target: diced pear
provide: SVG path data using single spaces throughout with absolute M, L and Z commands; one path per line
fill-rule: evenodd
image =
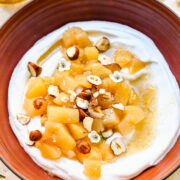
M 124 137 L 125 136 L 132 132 L 135 128 L 135 126 L 134 125 L 130 123 L 125 120 L 122 120 L 116 127 L 116 129 L 119 133 L 120 131 L 120 135 L 121 133 Z
M 47 121 L 45 123 L 45 131 L 43 135 L 44 138 L 49 139 L 55 138 L 59 131 L 61 127 L 61 124 Z
M 60 89 L 64 91 L 64 92 L 68 92 L 68 90 L 70 90 L 74 91 L 78 86 L 78 84 L 73 77 L 69 76 L 68 76 L 64 77 L 64 78 L 59 84 Z
M 131 64 L 134 57 L 134 55 L 129 51 L 125 49 L 119 49 L 115 51 L 114 54 L 114 61 L 119 64 L 122 68 L 129 67 Z
M 126 106 L 124 111 L 125 115 L 125 118 L 124 119 L 130 123 L 135 124 L 137 124 L 144 119 L 145 115 L 143 111 L 140 107 L 131 105 L 127 106 Z
M 47 101 L 45 101 L 41 107 L 39 108 L 41 109 L 35 109 L 34 104 L 34 100 L 36 99 L 31 99 L 25 98 L 23 108 L 24 106 L 24 109 L 27 115 L 31 117 L 40 116 L 46 113 L 47 105 Z
M 107 127 L 109 128 L 113 127 L 119 123 L 119 118 L 117 114 L 115 113 L 114 109 L 107 109 L 103 111 L 105 112 L 104 113 L 105 115 L 103 120 L 103 124 Z
M 75 140 L 76 140 L 86 137 L 88 133 L 87 132 L 83 126 L 81 125 L 83 124 L 69 124 L 67 125 L 71 133 Z
M 105 128 L 104 127 L 102 119 L 94 119 L 92 127 L 92 129 L 99 133 L 103 131 L 104 131 Z
M 86 154 L 81 153 L 78 151 L 76 151 L 76 154 L 78 159 L 82 164 L 84 160 L 87 159 L 93 160 L 97 160 L 101 161 L 102 159 L 101 151 L 98 150 L 100 149 L 93 147 L 92 146 L 90 153 Z
M 83 48 L 87 46 L 91 46 L 92 45 L 91 42 L 88 37 L 87 33 L 84 31 L 81 32 L 76 34 L 76 41 L 79 46 L 79 47 Z
M 51 105 L 48 105 L 47 110 L 47 115 L 48 121 L 60 123 L 78 123 L 79 121 L 79 113 L 78 109 L 68 108 L 64 107 L 60 107 Z
M 60 148 L 59 149 L 56 145 L 48 144 L 41 142 L 37 142 L 36 145 L 39 149 L 40 150 L 43 157 L 48 159 L 55 160 L 60 159 L 60 158 L 62 154 Z
M 85 54 L 88 60 L 97 60 L 98 58 L 99 53 L 97 49 L 94 47 L 86 47 L 85 50 Z
M 93 75 L 95 75 L 101 78 L 103 78 L 107 77 L 111 74 L 111 70 L 110 70 L 101 64 L 99 63 L 90 63 L 88 64 L 87 65 L 86 70 L 89 71 L 91 71 Z
M 29 81 L 27 90 L 26 95 L 27 98 L 32 98 L 36 97 L 43 96 L 43 97 L 47 95 L 47 88 L 44 83 L 42 79 L 40 78 L 34 78 L 36 79 L 32 79 Z
M 64 47 L 68 48 L 69 47 L 75 44 L 76 44 L 76 40 L 75 33 L 77 30 L 75 28 L 74 26 L 74 28 L 70 28 L 66 30 L 63 34 L 62 40 Z
M 84 70 L 84 65 L 79 63 L 71 62 L 71 69 L 70 70 L 73 75 L 75 75 L 82 74 Z
M 102 160 L 105 161 L 110 161 L 114 159 L 115 157 L 110 147 L 110 145 L 109 145 L 104 142 L 103 141 L 100 145 L 99 149 L 100 149 L 102 156 Z
M 75 140 L 73 138 L 69 132 L 65 125 L 61 124 L 60 123 L 60 128 L 57 134 L 56 139 L 56 143 L 54 143 L 62 149 L 67 150 L 73 150 L 75 148 L 76 144 Z
M 131 93 L 128 101 L 128 105 L 138 105 L 139 103 L 139 97 L 135 90 L 131 88 Z
M 129 69 L 131 74 L 133 74 L 144 68 L 147 64 L 147 63 L 142 61 L 137 58 L 133 58 L 132 63 Z
M 61 92 L 62 93 L 58 93 L 60 94 L 55 98 L 53 100 L 54 103 L 60 106 L 67 104 L 69 100 L 69 96 L 65 93 Z
M 79 87 L 91 88 L 92 86 L 93 85 L 89 83 L 87 79 L 87 75 L 83 74 L 79 75 L 78 74 L 75 78 L 76 81 Z
M 90 160 L 88 159 L 83 161 L 85 162 L 83 163 L 84 167 L 84 173 L 87 177 L 92 178 L 100 178 L 101 176 L 101 161 L 94 160 Z
M 131 87 L 127 84 L 123 82 L 124 83 L 119 83 L 117 87 L 116 86 L 116 91 L 114 95 L 114 103 L 122 103 L 123 105 L 127 105 L 129 99 L 131 94 Z

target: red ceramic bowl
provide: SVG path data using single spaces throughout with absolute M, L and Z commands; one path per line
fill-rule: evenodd
M 53 0 L 34 0 L 33 2 L 26 6 L 18 12 L 4 25 L 0 31 L 0 112 L 0 154 L 3 160 L 16 172 L 23 178 L 30 180 L 59 179 L 50 177 L 39 167 L 38 167 L 24 151 L 19 144 L 10 127 L 8 120 L 7 100 L 9 79 L 15 66 L 28 49 L 39 39 L 54 30 L 71 21 L 96 20 L 104 20 L 116 22 L 128 25 L 140 31 L 150 37 L 156 44 L 166 59 L 179 84 L 180 82 L 180 20 L 170 11 L 159 3 L 154 0 L 61 0 L 57 1 Z M 177 143 L 162 161 L 154 167 L 150 168 L 137 177 L 136 179 L 160 179 L 166 176 L 180 164 L 180 139 L 178 139 Z

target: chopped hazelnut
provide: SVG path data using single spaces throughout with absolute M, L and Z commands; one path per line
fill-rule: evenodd
M 37 141 L 41 139 L 42 135 L 42 133 L 38 130 L 33 130 L 35 131 L 31 131 L 29 135 L 29 139 L 32 141 Z
M 82 109 L 78 109 L 79 111 L 79 115 L 80 121 L 83 121 L 84 118 L 88 116 L 84 110 Z
M 37 65 L 32 62 L 28 62 L 28 69 L 31 74 L 33 77 L 37 77 L 39 74 L 40 76 L 40 74 L 42 71 L 42 67 L 41 67 Z
M 96 108 L 89 107 L 88 110 L 89 113 L 91 117 L 100 119 L 101 118 L 105 115 L 103 114 L 105 113 L 96 111 Z M 98 107 L 98 106 L 97 105 L 97 107 Z
M 35 142 L 30 140 L 29 137 L 25 142 L 27 145 L 32 146 L 36 143 Z
M 91 107 L 95 107 L 98 106 L 98 102 L 97 97 L 96 99 L 93 95 L 90 100 L 90 105 Z
M 81 92 L 81 93 L 76 96 L 78 97 L 86 100 L 90 100 L 91 98 L 91 93 Z
M 112 129 L 109 129 L 109 130 L 102 132 L 102 136 L 105 138 L 108 138 L 112 136 L 113 134 L 113 133 Z
M 23 125 L 25 125 L 29 123 L 30 121 L 30 117 L 23 114 L 18 114 L 17 116 L 17 120 Z
M 112 63 L 112 64 L 105 65 L 105 67 L 106 67 L 112 71 L 113 72 L 118 71 L 122 70 L 121 69 L 120 65 L 116 63 Z
M 76 97 L 76 93 L 74 91 L 70 90 L 68 92 L 70 95 L 70 102 L 74 102 Z
M 59 94 L 59 90 L 58 86 L 52 85 L 51 84 L 48 88 L 48 95 L 52 96 L 53 97 L 57 97 Z
M 105 94 L 106 90 L 104 89 L 99 89 L 99 94 Z
M 109 65 L 115 62 L 114 61 L 114 60 L 105 55 L 99 55 L 98 57 L 98 61 L 102 62 L 100 63 L 104 65 Z
M 45 99 L 41 98 L 38 98 L 34 100 L 33 103 L 35 109 L 40 109 L 43 105 L 45 103 Z
M 106 92 L 103 94 L 101 94 L 101 97 L 104 99 L 110 100 L 112 97 L 110 92 Z
M 83 154 L 86 154 L 90 152 L 91 151 L 91 147 L 88 142 L 87 142 L 84 140 L 78 140 L 76 144 L 76 146 L 79 152 Z
M 89 75 L 87 78 L 88 82 L 89 82 L 94 85 L 100 85 L 102 82 L 102 80 L 100 79 L 101 78 L 95 75 Z
M 118 138 L 114 138 L 111 142 L 110 146 L 114 154 L 117 156 L 126 151 L 126 146 L 122 138 L 118 137 L 120 138 L 116 137 Z
M 94 94 L 93 92 L 93 97 L 96 98 L 99 96 L 99 92 L 97 90 Z
M 76 88 L 75 92 L 76 94 L 80 94 L 83 90 L 84 89 L 79 87 L 77 88 Z
M 123 112 L 124 108 L 124 105 L 121 103 L 117 104 L 113 104 L 112 107 L 116 109 L 122 110 Z
M 76 100 L 76 104 L 79 108 L 84 109 L 88 109 L 89 105 L 89 101 L 81 98 L 79 97 L 77 97 Z
M 70 47 L 66 50 L 66 53 L 68 57 L 70 60 L 74 60 L 78 59 L 79 54 L 79 50 L 78 47 L 74 46 Z
M 92 128 L 93 120 L 93 118 L 89 117 L 85 117 L 83 121 L 83 125 L 86 130 L 90 132 Z
M 101 37 L 96 43 L 95 45 L 97 49 L 101 52 L 103 52 L 109 49 L 110 45 L 109 39 L 105 37 Z

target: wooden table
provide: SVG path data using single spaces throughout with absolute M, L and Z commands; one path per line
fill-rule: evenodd
M 12 6 L 0 7 L 0 28 L 8 19 L 8 18 L 12 16 L 15 11 L 16 11 L 31 0 L 26 0 L 26 2 L 24 3 L 20 3 Z M 6 180 L 21 180 L 12 172 L 0 161 L 0 174 L 4 175 Z M 166 5 L 172 10 L 178 14 L 180 17 L 180 0 L 158 0 L 160 1 Z M 180 168 L 174 172 L 171 176 L 166 179 L 167 180 L 180 180 Z M 178 3 L 175 1 L 179 1 L 179 5 L 178 7 Z

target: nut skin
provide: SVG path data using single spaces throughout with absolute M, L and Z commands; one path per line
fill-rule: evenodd
M 66 53 L 69 59 L 73 61 L 73 60 L 77 60 L 79 56 L 79 48 L 75 46 L 73 46 L 69 48 L 66 50 Z M 71 55 L 70 52 L 70 51 L 73 51 Z
M 95 46 L 98 50 L 100 52 L 104 52 L 109 49 L 110 45 L 110 42 L 108 38 L 104 37 L 100 38 L 96 43 Z
M 85 92 L 82 92 L 76 96 L 86 100 L 90 100 L 92 95 Z
M 76 97 L 75 102 L 76 102 L 76 106 L 81 109 L 85 109 L 83 110 L 88 109 L 89 105 L 90 104 L 88 100 L 78 97 Z
M 116 63 L 111 63 L 113 64 L 105 65 L 105 67 L 106 67 L 112 71 L 113 72 L 118 71 L 122 70 L 121 69 L 120 65 Z
M 84 110 L 79 108 L 78 111 L 79 109 L 79 115 L 80 121 L 83 121 L 84 118 L 88 116 Z
M 99 103 L 98 102 L 97 97 L 96 99 L 93 95 L 90 100 L 90 107 L 94 107 L 98 106 Z
M 60 92 L 59 93 L 59 89 L 58 86 L 50 85 L 48 88 L 48 95 L 54 98 L 56 98 L 56 96 L 58 96 Z
M 126 151 L 126 146 L 122 139 L 117 137 L 113 139 L 110 144 L 111 150 L 113 151 L 114 155 L 118 156 L 122 153 Z
M 37 141 L 41 139 L 42 137 L 42 133 L 38 130 L 33 130 L 35 131 L 31 131 L 29 135 L 29 139 L 32 141 Z
M 45 102 L 46 101 L 42 98 L 38 98 L 34 100 L 33 103 L 35 109 L 40 109 Z
M 42 71 L 42 67 L 38 66 L 39 65 L 32 63 L 34 62 L 28 62 L 28 69 L 32 76 L 35 77 L 36 77 L 40 75 Z
M 87 78 L 88 82 L 92 84 L 92 85 L 96 87 L 95 88 L 97 88 L 97 86 L 101 84 L 102 82 L 101 78 L 95 75 L 91 75 L 87 76 Z
M 90 153 L 91 149 L 91 145 L 90 147 L 89 143 L 84 140 L 78 140 L 76 144 L 76 147 L 80 153 L 85 154 L 86 154 Z

